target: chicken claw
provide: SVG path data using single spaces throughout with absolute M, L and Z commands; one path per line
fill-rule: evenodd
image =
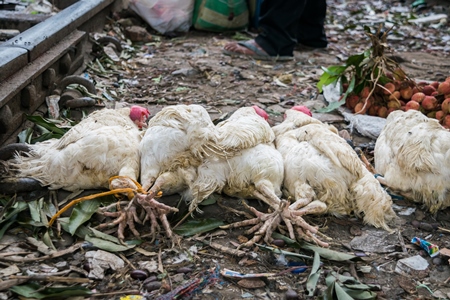
M 318 232 L 318 228 L 310 225 L 301 216 L 313 211 L 323 209 L 323 206 L 315 201 L 313 203 L 317 205 L 311 205 L 311 202 L 307 209 L 303 208 L 304 209 L 295 210 L 300 205 L 296 203 L 289 206 L 287 200 L 282 200 L 278 209 L 271 213 L 263 213 L 245 204 L 249 210 L 255 214 L 256 218 L 235 223 L 220 227 L 222 228 L 234 228 L 244 226 L 255 225 L 244 233 L 249 234 L 255 233 L 253 238 L 247 242 L 238 247 L 250 247 L 261 240 L 263 236 L 266 243 L 271 243 L 273 239 L 271 237 L 274 230 L 281 225 L 281 220 L 283 220 L 288 230 L 290 238 L 295 240 L 295 231 L 303 239 L 317 244 L 323 247 L 328 247 L 328 244 L 320 240 L 314 235 Z
M 124 232 L 127 227 L 131 230 L 134 236 L 139 237 L 141 236 L 135 227 L 135 223 L 143 225 L 148 219 L 150 222 L 150 226 L 152 241 L 156 238 L 156 234 L 160 229 L 157 219 L 159 217 L 168 237 L 171 238 L 173 234 L 166 215 L 171 212 L 178 212 L 178 209 L 163 204 L 154 199 L 155 194 L 153 193 L 148 194 L 136 193 L 131 201 L 127 204 L 125 208 L 115 212 L 108 212 L 109 206 L 102 209 L 102 213 L 106 216 L 117 218 L 115 220 L 109 223 L 100 225 L 96 228 L 112 227 L 118 225 L 118 229 L 117 231 L 119 240 L 123 241 L 125 238 Z M 143 208 L 146 214 L 144 220 L 138 216 L 137 211 L 138 206 Z M 118 203 L 122 204 L 123 202 Z
M 168 220 L 167 219 L 167 214 L 171 212 L 178 212 L 178 209 L 161 203 L 154 199 L 155 193 L 150 193 L 148 194 L 137 194 L 136 197 L 137 202 L 143 207 L 147 214 L 144 222 L 149 219 L 151 228 L 152 242 L 156 237 L 156 231 L 161 229 L 157 222 L 157 217 L 160 219 L 164 229 L 168 238 L 172 238 L 173 233 Z

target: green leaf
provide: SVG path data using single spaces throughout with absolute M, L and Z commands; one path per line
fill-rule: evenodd
M 351 260 L 357 258 L 356 256 L 336 251 L 329 249 L 316 246 L 303 241 L 299 243 L 302 249 L 305 249 L 313 251 L 318 253 L 323 258 L 335 261 L 344 261 Z
M 40 211 L 41 207 L 39 205 L 38 199 L 30 202 L 29 201 L 28 205 L 30 213 L 31 219 L 35 222 L 41 222 Z
M 10 288 L 10 291 L 27 298 L 38 299 L 46 299 L 50 298 L 59 299 L 65 299 L 70 297 L 79 296 L 87 296 L 92 294 L 91 290 L 84 287 L 79 286 L 67 287 L 47 287 L 34 283 L 30 283 L 22 285 L 16 286 Z
M 22 131 L 18 134 L 19 143 L 26 143 L 31 144 L 31 139 L 33 132 L 34 131 L 30 128 L 28 128 Z
M 337 297 L 338 300 L 354 300 L 351 296 L 347 294 L 341 286 L 336 282 L 334 284 L 335 293 Z
M 348 58 L 346 62 L 347 66 L 353 66 L 357 67 L 361 65 L 361 63 L 364 59 L 366 57 L 364 53 L 359 54 L 353 55 Z
M 212 218 L 206 218 L 208 219 L 194 220 L 189 220 L 175 229 L 174 232 L 182 236 L 192 236 L 199 233 L 202 233 L 210 231 L 219 227 L 225 225 L 223 221 Z
M 350 284 L 346 284 L 344 281 L 344 286 L 347 288 L 355 290 L 366 290 L 370 289 L 370 286 L 366 285 L 367 284 L 358 283 Z
M 324 113 L 330 112 L 338 108 L 344 104 L 345 104 L 345 101 L 349 93 L 350 93 L 353 91 L 355 84 L 355 76 L 353 76 L 346 91 L 342 97 L 342 99 L 338 101 L 330 103 L 327 107 L 317 110 L 317 112 Z
M 42 242 L 43 242 L 50 248 L 54 250 L 56 250 L 56 248 L 53 243 L 52 240 L 51 235 L 50 237 L 49 231 L 46 231 L 43 236 L 42 238 Z
M 318 83 L 317 82 L 317 87 L 320 93 L 324 92 L 323 91 L 323 86 L 329 85 L 330 84 L 334 84 L 339 80 L 340 76 L 336 75 L 337 76 L 332 76 L 326 72 L 321 75 L 321 76 Z
M 272 238 L 277 239 L 281 239 L 287 243 L 290 247 L 298 249 L 300 248 L 300 246 L 297 241 L 296 241 L 285 236 L 277 232 L 273 232 L 272 237 Z
M 16 201 L 15 198 L 12 198 L 7 201 L 2 201 L 3 209 L 2 213 L 0 216 L 0 224 L 6 222 L 11 219 L 16 219 L 17 215 L 18 214 L 28 208 L 28 204 L 26 202 L 22 201 Z
M 215 204 L 220 197 L 219 195 L 215 194 L 211 194 L 209 197 L 202 201 L 199 205 L 204 206 Z
M 333 111 L 338 108 L 344 104 L 346 99 L 344 98 L 339 101 L 334 102 L 330 103 L 327 107 L 320 109 L 317 110 L 317 112 L 322 113 L 327 113 Z
M 1 240 L 5 233 L 8 228 L 15 222 L 15 218 L 14 218 L 8 222 L 7 223 L 2 225 L 0 229 L 0 240 Z
M 69 222 L 68 231 L 72 236 L 80 225 L 87 221 L 91 219 L 92 216 L 97 210 L 100 207 L 101 203 L 100 199 L 93 199 L 86 201 L 82 202 L 75 206 L 70 217 Z
M 27 119 L 44 128 L 51 132 L 56 133 L 63 135 L 64 133 L 68 131 L 68 128 L 64 129 L 57 126 L 54 124 L 59 121 L 55 120 L 51 121 L 50 119 L 47 119 L 37 115 L 32 115 L 34 116 L 26 115 Z
M 129 244 L 122 244 L 119 239 L 115 237 L 101 232 L 93 228 L 89 228 L 83 225 L 78 227 L 75 233 L 75 235 L 93 244 L 93 246 L 106 251 L 115 252 L 125 251 L 134 248 L 138 243 L 134 241 Z M 59 221 L 63 230 L 68 231 L 70 223 L 69 218 L 60 218 Z
M 310 275 L 308 277 L 307 284 L 306 282 L 307 295 L 311 296 L 314 295 L 315 290 L 321 273 L 319 269 L 320 267 L 320 256 L 316 251 L 314 254 L 314 258 L 312 267 Z
M 310 256 L 292 252 L 283 250 L 269 246 L 261 244 L 255 243 L 259 248 L 263 250 L 267 250 L 271 251 L 276 254 L 282 254 L 286 256 L 300 257 L 301 258 L 312 259 L 312 257 Z
M 344 73 L 347 68 L 347 66 L 343 66 L 335 65 L 336 66 L 331 66 L 327 68 L 323 67 L 321 67 L 323 71 L 331 76 L 340 76 Z
M 375 299 L 377 298 L 377 294 L 373 292 L 369 291 L 355 290 L 343 288 L 343 289 L 352 299 L 363 300 L 370 300 Z

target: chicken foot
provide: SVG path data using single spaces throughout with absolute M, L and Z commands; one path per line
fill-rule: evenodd
M 328 244 L 314 236 L 318 231 L 317 227 L 312 226 L 305 221 L 301 216 L 310 212 L 314 212 L 315 207 L 321 207 L 321 205 L 311 205 L 308 208 L 296 210 L 303 203 L 300 201 L 288 206 L 288 201 L 282 200 L 278 208 L 274 212 L 268 213 L 263 213 L 245 204 L 247 208 L 257 217 L 252 219 L 234 223 L 220 227 L 224 229 L 253 225 L 255 225 L 244 233 L 249 234 L 255 233 L 252 239 L 238 247 L 250 247 L 261 240 L 264 236 L 264 241 L 270 244 L 273 240 L 271 236 L 274 230 L 281 225 L 281 221 L 284 221 L 288 230 L 290 238 L 295 240 L 295 231 L 303 239 L 314 242 L 323 247 L 328 247 Z M 316 201 L 313 202 L 317 204 Z
M 178 209 L 161 203 L 154 199 L 155 194 L 153 193 L 148 194 L 136 193 L 132 200 L 126 205 L 126 207 L 115 212 L 110 212 L 106 211 L 111 207 L 106 207 L 101 210 L 101 213 L 107 216 L 116 218 L 111 222 L 106 224 L 102 224 L 96 227 L 100 229 L 102 228 L 118 226 L 118 230 L 117 231 L 119 240 L 123 241 L 125 238 L 124 232 L 127 227 L 131 230 L 134 236 L 140 237 L 140 233 L 136 230 L 135 223 L 143 225 L 148 220 L 150 223 L 150 233 L 153 242 L 156 237 L 156 233 L 161 230 L 157 220 L 159 218 L 164 229 L 165 229 L 167 237 L 172 238 L 173 234 L 166 215 L 171 212 L 178 212 Z M 142 207 L 146 214 L 144 220 L 138 216 L 137 211 L 138 206 Z

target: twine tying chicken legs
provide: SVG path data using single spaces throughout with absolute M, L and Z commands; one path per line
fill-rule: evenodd
M 114 176 L 109 179 L 109 186 L 112 187 L 112 181 L 118 179 L 131 180 L 136 187 L 137 188 L 123 188 L 113 189 L 110 191 L 82 197 L 72 201 L 54 215 L 50 220 L 47 227 L 51 227 L 52 225 L 61 214 L 65 212 L 70 208 L 79 203 L 104 196 L 121 194 L 125 194 L 130 201 L 126 208 L 130 210 L 135 201 L 142 206 L 147 213 L 147 217 L 150 219 L 152 232 L 154 234 L 156 233 L 154 228 L 159 226 L 156 221 L 156 217 L 152 209 L 156 209 L 166 231 L 170 231 L 166 234 L 171 238 L 172 233 L 168 224 L 165 214 L 172 212 L 178 212 L 178 209 L 166 205 L 158 202 L 153 198 L 162 196 L 162 192 L 160 191 L 156 193 L 147 193 L 138 182 L 128 177 L 122 176 Z M 136 230 L 133 230 L 135 225 L 129 224 L 133 221 L 125 220 L 127 216 L 120 215 L 113 224 L 119 224 L 118 234 L 120 239 L 124 239 L 123 234 L 126 225 L 130 226 L 134 234 L 138 234 Z M 126 222 L 125 226 L 122 222 Z

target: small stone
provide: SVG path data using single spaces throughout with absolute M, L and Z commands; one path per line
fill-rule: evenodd
M 182 273 L 184 274 L 189 273 L 193 271 L 192 268 L 188 267 L 179 267 L 181 268 L 177 269 L 176 273 Z
M 443 261 L 440 257 L 434 257 L 432 261 L 434 265 L 441 265 Z
M 138 26 L 131 26 L 124 29 L 126 37 L 132 41 L 133 42 L 150 42 L 152 39 L 151 33 L 150 35 L 145 28 Z
M 286 243 L 285 242 L 284 240 L 278 239 L 274 239 L 272 242 L 272 244 L 278 247 L 284 247 Z
M 148 283 L 145 283 L 143 287 L 148 291 L 146 292 L 150 292 L 161 288 L 161 282 L 157 281 L 153 281 Z
M 260 279 L 255 278 L 253 279 L 243 279 L 237 282 L 238 285 L 244 288 L 253 289 L 261 288 L 265 286 L 266 285 L 264 281 Z
M 130 272 L 130 277 L 134 279 L 145 280 L 148 276 L 147 272 L 142 270 L 134 270 Z
M 285 293 L 285 299 L 288 300 L 296 300 L 300 299 L 298 294 L 294 290 L 290 289 Z

